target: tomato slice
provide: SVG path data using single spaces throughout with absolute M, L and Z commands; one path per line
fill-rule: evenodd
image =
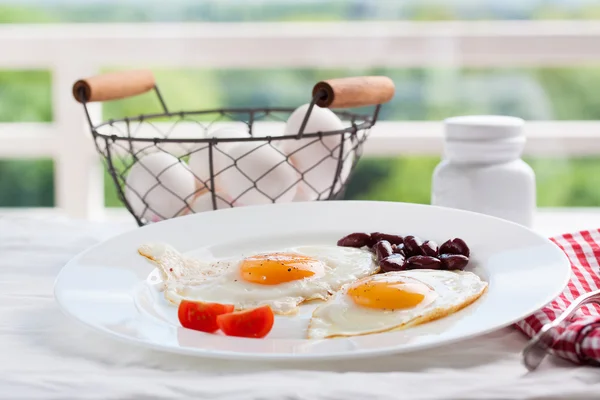
M 217 316 L 233 312 L 234 308 L 234 305 L 214 303 L 208 303 L 184 300 L 182 300 L 178 309 L 178 318 L 181 325 L 185 328 L 211 333 L 216 332 L 219 328 L 217 324 Z
M 226 335 L 231 336 L 254 338 L 263 338 L 271 331 L 274 321 L 274 314 L 269 306 L 262 306 L 262 307 L 219 315 L 217 318 L 217 325 Z

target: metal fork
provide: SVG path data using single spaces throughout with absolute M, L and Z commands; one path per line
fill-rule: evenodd
M 553 321 L 543 326 L 541 330 L 530 340 L 522 352 L 522 359 L 524 364 L 529 371 L 535 370 L 541 363 L 545 357 L 551 350 L 553 343 L 552 334 L 554 330 L 572 317 L 576 311 L 586 304 L 593 303 L 600 304 L 600 289 L 592 292 L 579 296 L 562 314 Z

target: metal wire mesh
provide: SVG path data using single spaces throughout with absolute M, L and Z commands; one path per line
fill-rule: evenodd
M 349 177 L 361 155 L 364 142 L 377 118 L 379 106 L 375 107 L 373 115 L 361 115 L 345 111 L 334 111 L 345 124 L 343 129 L 325 132 L 303 132 L 312 111 L 315 99 L 311 102 L 299 131 L 284 135 L 281 122 L 285 122 L 294 110 L 290 108 L 228 109 L 171 113 L 155 88 L 164 109 L 163 113 L 149 114 L 92 124 L 85 101 L 83 102 L 96 146 L 116 187 L 119 198 L 140 225 L 197 212 L 249 205 L 294 201 L 327 200 L 341 197 Z M 212 136 L 215 132 L 228 128 L 233 132 L 245 132 L 244 136 L 234 135 Z

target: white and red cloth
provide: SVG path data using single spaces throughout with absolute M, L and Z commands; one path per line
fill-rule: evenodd
M 517 328 L 530 337 L 539 332 L 543 325 L 552 321 L 556 318 L 577 298 L 581 295 L 600 289 L 600 230 L 588 230 L 575 233 L 566 234 L 550 239 L 565 252 L 571 263 L 572 268 L 571 279 L 568 285 L 560 296 L 547 306 L 516 324 Z M 592 362 L 600 362 L 600 305 L 594 304 L 589 304 L 580 308 L 567 324 L 558 328 L 553 338 L 552 353 L 564 359 L 580 364 L 586 364 Z

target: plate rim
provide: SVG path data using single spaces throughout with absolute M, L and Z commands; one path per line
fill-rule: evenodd
M 534 307 L 524 316 L 509 320 L 472 333 L 428 343 L 413 344 L 409 347 L 401 346 L 388 346 L 384 347 L 325 353 L 242 353 L 234 351 L 179 347 L 161 344 L 144 339 L 131 337 L 124 334 L 111 331 L 100 325 L 89 322 L 80 318 L 72 312 L 61 301 L 58 292 L 61 280 L 68 270 L 76 266 L 79 259 L 110 241 L 117 241 L 121 237 L 130 235 L 134 232 L 161 224 L 168 224 L 175 220 L 196 218 L 204 213 L 187 215 L 154 223 L 149 225 L 132 229 L 107 238 L 81 251 L 70 259 L 61 269 L 54 280 L 53 291 L 54 298 L 62 313 L 83 327 L 102 334 L 103 336 L 157 351 L 209 359 L 236 360 L 242 361 L 295 362 L 322 361 L 365 358 L 415 352 L 427 349 L 433 349 L 487 334 L 510 326 L 549 304 L 563 292 L 571 277 L 571 263 L 566 253 L 549 238 L 532 229 L 516 223 L 493 216 L 476 212 L 434 205 L 389 201 L 357 200 L 331 200 L 326 202 L 318 201 L 259 205 L 217 210 L 210 212 L 223 214 L 236 210 L 242 210 L 277 207 L 307 203 L 317 204 L 322 203 L 366 203 L 375 206 L 380 203 L 391 203 L 404 206 L 428 209 L 434 208 L 454 213 L 475 215 L 479 218 L 499 221 L 504 224 L 516 226 L 527 231 L 548 244 L 552 245 L 560 256 L 565 267 L 560 289 L 550 293 Z M 246 340 L 257 340 L 245 338 L 234 338 Z M 318 339 L 321 341 L 330 339 Z

